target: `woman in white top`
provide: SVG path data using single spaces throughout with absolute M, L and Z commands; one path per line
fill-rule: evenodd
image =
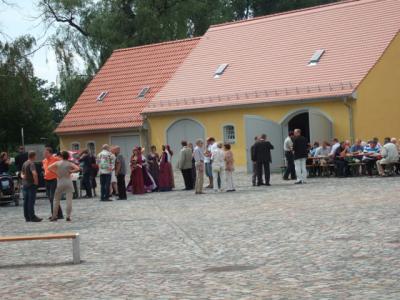
M 76 173 L 80 171 L 79 167 L 73 163 L 69 161 L 69 154 L 66 150 L 61 153 L 63 159 L 54 163 L 48 167 L 49 170 L 57 174 L 57 187 L 55 193 L 55 206 L 53 210 L 53 215 L 50 221 L 57 221 L 58 217 L 58 212 L 60 205 L 60 201 L 63 193 L 67 194 L 66 195 L 67 211 L 67 216 L 66 221 L 71 221 L 72 201 L 72 196 L 74 189 L 73 184 L 71 178 L 71 173 Z
M 225 157 L 223 149 L 222 151 L 223 144 L 220 142 L 218 142 L 217 147 L 212 153 L 211 156 L 212 163 L 213 183 L 214 191 L 222 191 L 224 190 L 225 180 Z

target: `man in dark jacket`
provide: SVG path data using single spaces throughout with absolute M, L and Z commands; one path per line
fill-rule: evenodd
M 255 154 L 254 152 L 255 146 L 259 138 L 257 135 L 254 139 L 254 143 L 251 147 L 250 151 L 252 163 L 252 168 L 253 166 L 252 173 L 252 185 L 255 186 L 256 186 L 257 172 L 257 166 L 255 158 Z
M 268 186 L 270 185 L 270 163 L 272 162 L 271 155 L 271 150 L 275 148 L 268 140 L 267 142 L 267 137 L 264 133 L 260 138 L 258 142 L 254 146 L 254 160 L 256 161 L 257 171 L 257 185 L 259 186 L 264 184 Z M 262 173 L 264 168 L 265 183 L 263 183 Z
M 301 130 L 299 129 L 295 129 L 294 132 L 293 148 L 294 156 L 294 160 L 297 179 L 296 183 L 294 184 L 299 184 L 306 183 L 305 180 L 307 177 L 306 161 L 308 156 L 308 152 L 307 141 L 305 137 L 301 135 Z

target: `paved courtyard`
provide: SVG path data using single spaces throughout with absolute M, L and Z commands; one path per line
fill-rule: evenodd
M 248 187 L 248 175 L 241 174 L 236 177 L 239 190 L 235 193 L 208 194 L 198 196 L 182 191 L 133 196 L 128 200 L 102 203 L 97 200 L 75 200 L 73 204 L 73 223 L 62 222 L 24 223 L 21 207 L 0 207 L 0 235 L 16 235 L 76 232 L 81 233 L 81 253 L 83 264 L 72 265 L 71 241 L 36 241 L 0 244 L 0 299 L 7 299 L 400 299 L 400 178 L 312 179 L 307 185 L 295 186 L 274 175 L 271 187 Z M 37 214 L 42 217 L 48 217 L 49 204 L 45 199 L 37 201 Z

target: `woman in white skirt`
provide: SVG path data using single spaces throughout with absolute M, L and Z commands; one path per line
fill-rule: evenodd
M 75 173 L 80 171 L 80 168 L 75 164 L 69 161 L 69 153 L 66 151 L 61 152 L 62 160 L 54 163 L 48 167 L 49 170 L 57 174 L 57 187 L 55 191 L 55 204 L 53 211 L 53 215 L 50 221 L 57 221 L 59 206 L 60 208 L 60 201 L 63 193 L 67 194 L 66 195 L 67 211 L 66 209 L 67 216 L 66 221 L 71 221 L 72 203 L 73 194 L 74 190 L 73 183 L 71 179 L 71 174 Z
M 234 162 L 233 153 L 232 153 L 230 144 L 225 144 L 224 147 L 225 153 L 224 157 L 225 163 L 225 170 L 226 184 L 226 188 L 227 192 L 231 192 L 235 191 L 234 182 L 233 182 Z

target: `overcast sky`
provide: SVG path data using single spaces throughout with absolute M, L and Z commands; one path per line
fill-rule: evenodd
M 37 41 L 37 47 L 43 43 L 45 39 L 43 36 L 45 29 L 40 23 L 40 21 L 34 19 L 40 14 L 36 6 L 37 0 L 7 0 L 15 5 L 7 6 L 0 3 L 0 30 L 8 36 L 9 36 L 8 41 L 19 36 L 27 34 L 32 35 Z M 34 66 L 35 74 L 38 77 L 46 80 L 50 82 L 56 82 L 57 74 L 57 65 L 54 51 L 49 47 L 43 47 L 31 57 Z M 2 41 L 6 38 L 0 37 Z

